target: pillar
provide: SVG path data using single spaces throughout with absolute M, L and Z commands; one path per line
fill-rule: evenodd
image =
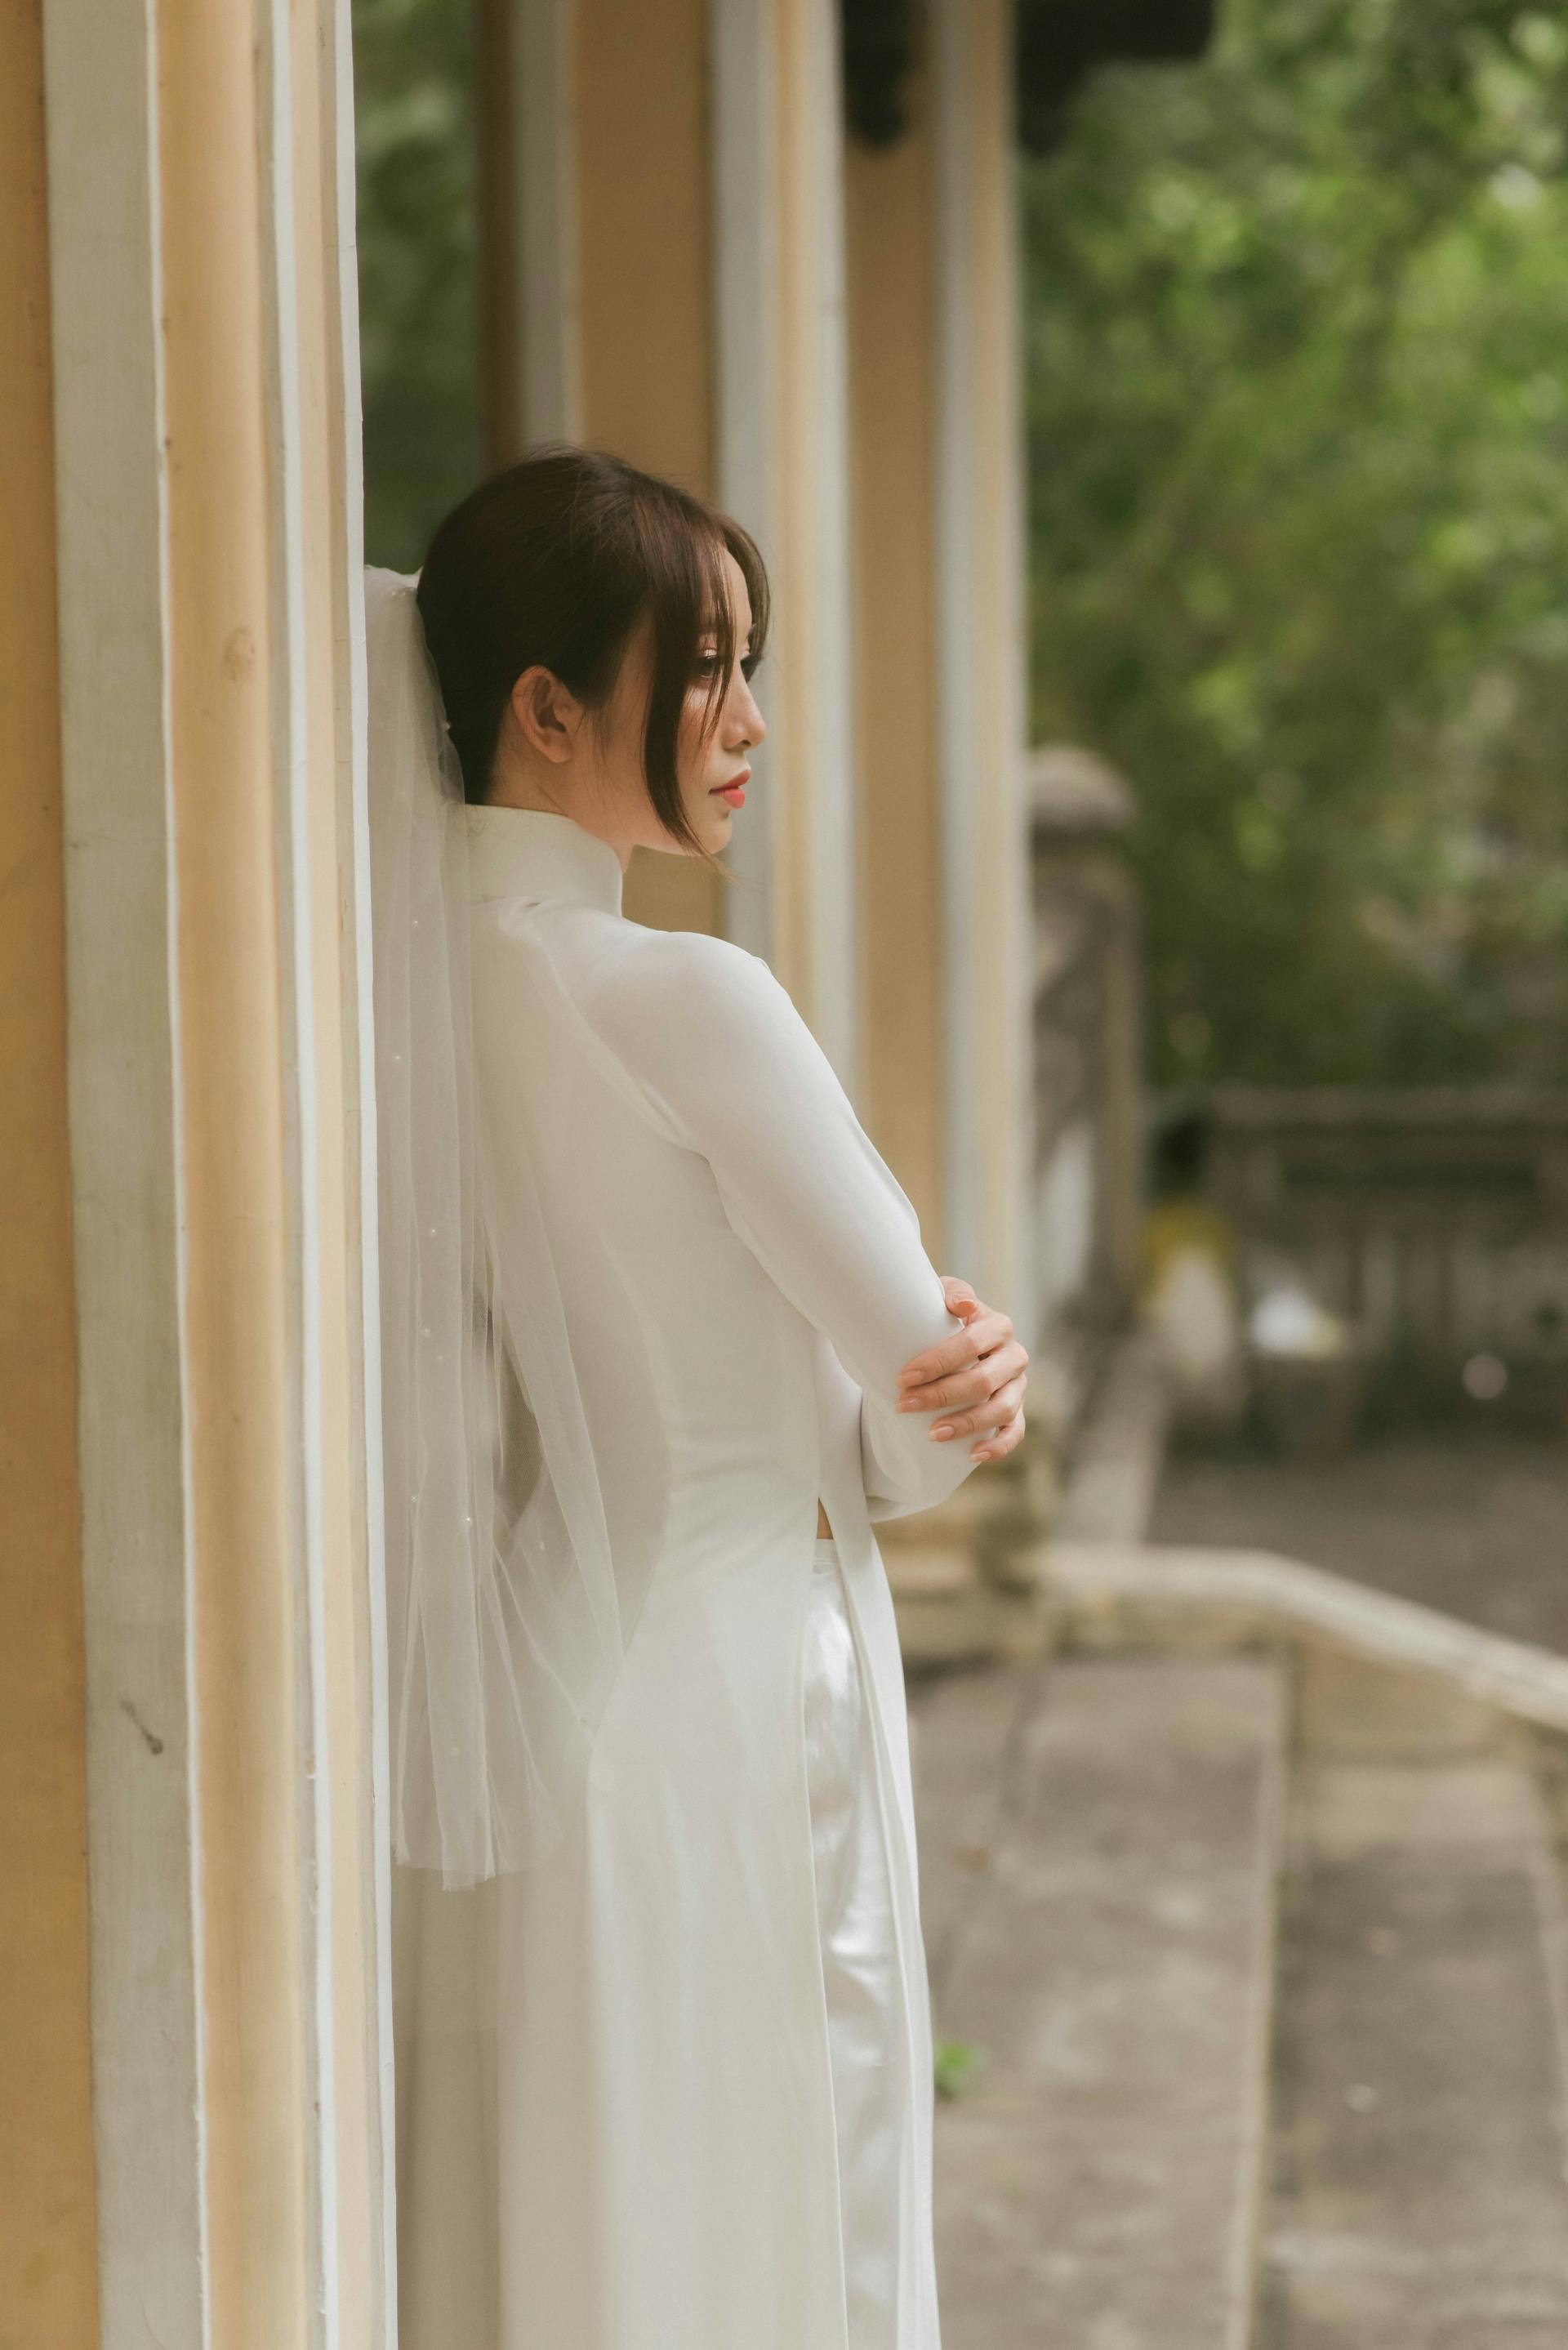
M 768 559 L 774 597 L 774 634 L 758 687 L 771 732 L 755 767 L 758 787 L 732 855 L 742 879 L 727 907 L 729 934 L 771 959 L 848 1087 L 857 1089 L 859 1030 L 848 401 L 838 8 L 830 0 L 712 0 L 717 495 L 757 536 Z
M 377 1677 L 373 1113 L 370 1108 L 357 381 L 348 0 L 231 14 L 180 0 L 103 15 L 88 0 L 46 0 L 45 19 L 67 1093 L 76 1315 L 94 2144 L 101 2342 L 175 2350 L 379 2344 L 386 2336 L 389 2248 Z
M 0 573 L 0 632 L 7 684 L 0 703 L 0 867 L 5 874 L 5 920 L 0 928 L 0 1496 L 4 1500 L 5 1638 L 0 1645 L 0 1841 L 7 1858 L 0 1937 L 0 2335 L 64 2350 L 95 2350 L 99 2341 L 92 2092 L 82 1586 L 78 1511 L 76 1309 L 65 1047 L 67 1027 L 64 868 L 55 596 L 54 463 L 41 8 L 35 0 L 0 16 L 0 296 L 11 328 L 0 341 L 0 489 L 7 519 L 7 559 Z
M 947 1269 L 945 1225 L 942 823 L 939 795 L 936 554 L 935 203 L 931 79 L 928 69 L 909 88 L 908 126 L 896 144 L 875 150 L 850 143 L 846 168 L 858 806 L 862 1112 L 869 1131 L 918 1210 L 928 1251 Z
M 1023 458 L 1017 348 L 1011 10 L 1002 0 L 928 0 L 903 134 L 887 149 L 849 148 L 846 182 L 866 1117 L 914 1203 L 936 1261 L 1009 1311 L 1023 1334 L 1033 1321 L 1027 1243 L 1031 1145 L 1029 861 L 1023 782 Z
M 1011 0 L 929 0 L 936 210 L 936 598 L 937 748 L 942 872 L 944 1239 L 952 1267 L 1011 1312 L 1027 1345 L 1033 1320 L 1026 1228 L 1032 1171 L 1031 945 L 1029 831 L 1025 793 L 1024 544 L 1025 486 L 1020 361 Z

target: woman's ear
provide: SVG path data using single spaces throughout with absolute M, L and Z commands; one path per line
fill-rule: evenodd
M 513 710 L 526 742 L 554 764 L 564 764 L 571 758 L 584 711 L 579 700 L 546 668 L 537 663 L 521 674 L 513 686 L 511 699 Z

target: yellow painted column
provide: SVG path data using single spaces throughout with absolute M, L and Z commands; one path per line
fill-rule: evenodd
M 1023 460 L 1021 393 L 1012 0 L 929 0 L 936 237 L 936 610 L 939 796 L 942 813 L 944 1238 L 951 1269 L 1011 1313 L 1027 1345 L 1033 1318 L 1028 1239 L 1033 1149 L 1029 837 L 1024 784 Z
M 781 608 L 774 688 L 783 726 L 772 764 L 774 861 L 770 951 L 852 1095 L 860 1084 L 857 882 L 859 844 L 855 818 L 855 712 L 842 101 L 838 65 L 839 12 L 835 0 L 777 0 L 774 164 L 778 267 L 772 344 L 776 372 L 773 546 Z
M 774 629 L 758 688 L 770 732 L 753 764 L 754 791 L 727 858 L 736 876 L 724 912 L 728 935 L 769 958 L 852 1093 L 858 1086 L 853 691 L 839 17 L 834 0 L 711 0 L 716 481 L 719 499 L 752 530 L 767 556 L 774 595 Z
M 300 2350 L 329 2341 L 377 2350 L 387 2334 L 390 2238 L 383 2052 L 387 1871 L 379 1816 L 372 1343 L 375 1179 L 369 1136 L 363 643 L 347 0 L 236 16 L 184 0 L 101 16 L 91 0 L 47 0 L 45 22 L 67 1020 L 59 1068 L 69 1099 L 78 1367 L 96 2195 L 102 2334 L 187 2350 Z
M 7 521 L 7 559 L 0 573 L 0 652 L 8 683 L 0 703 L 0 867 L 7 877 L 0 933 L 0 1492 L 3 1513 L 5 1639 L 0 1644 L 0 1845 L 6 1856 L 6 1896 L 0 1921 L 0 2339 L 64 2350 L 95 2350 L 99 2339 L 91 2088 L 84 1645 L 78 1503 L 76 1309 L 66 1067 L 66 954 L 56 596 L 52 385 L 40 5 L 27 0 L 0 16 L 0 306 L 11 327 L 0 341 L 0 495 Z
M 1033 1318 L 1028 1234 L 1032 1143 L 1028 829 L 1023 800 L 1023 454 L 1019 387 L 1010 8 L 1003 0 L 927 0 L 919 68 L 907 89 L 908 128 L 886 151 L 850 146 L 846 164 L 853 446 L 865 1099 L 871 1129 L 916 1204 L 937 1261 L 1011 1312 L 1022 1331 Z
M 910 87 L 909 129 L 893 147 L 872 151 L 850 142 L 846 165 L 854 548 L 862 1003 L 862 1111 L 870 1132 L 916 1206 L 929 1251 L 943 1261 L 944 1099 L 941 814 L 938 788 L 936 578 L 935 203 L 929 79 L 922 73 Z
M 576 286 L 582 438 L 709 496 L 713 489 L 712 331 L 707 92 L 708 28 L 705 0 L 576 0 Z M 691 858 L 640 851 L 628 870 L 625 903 L 632 918 L 670 927 L 715 931 L 722 927 L 722 884 Z
M 373 2050 L 379 1851 L 368 1800 L 372 1721 L 369 1688 L 361 1219 L 368 1201 L 356 1087 L 370 1065 L 355 1012 L 354 911 L 364 920 L 363 865 L 355 859 L 353 639 L 360 594 L 353 340 L 346 333 L 347 12 L 331 0 L 302 9 L 265 57 L 244 23 L 192 0 L 159 0 L 171 785 L 177 872 L 187 1381 L 202 1899 L 206 2236 L 213 2338 L 258 2349 L 311 2335 L 324 2297 L 336 2324 L 364 2332 L 384 2314 L 381 2075 Z M 273 76 L 287 85 L 287 112 L 273 111 Z
M 189 1446 L 203 1911 L 214 1928 L 203 1936 L 205 2187 L 212 2321 L 217 2339 L 254 2347 L 306 2339 L 306 2115 L 296 1770 L 302 1729 L 296 1672 L 288 1410 L 287 1183 L 280 1108 L 286 1095 L 281 916 L 269 733 L 276 664 L 269 572 L 260 185 L 256 164 L 256 70 L 247 26 L 194 0 L 159 0 L 166 419 L 170 446 L 168 544 L 172 781 L 178 899 L 186 1281 L 184 1337 L 192 1404 Z

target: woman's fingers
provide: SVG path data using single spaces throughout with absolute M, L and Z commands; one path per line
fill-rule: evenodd
M 899 1394 L 923 1393 L 927 1388 L 952 1373 L 969 1368 L 992 1350 L 1012 1339 L 1012 1326 L 1009 1316 L 981 1305 L 962 1329 L 911 1358 L 899 1374 Z
M 984 1400 L 968 1410 L 950 1412 L 929 1430 L 932 1440 L 945 1442 L 968 1434 L 990 1439 L 1021 1409 L 1026 1382 L 1022 1371 L 1001 1384 Z
M 978 1301 L 969 1284 L 943 1275 L 943 1289 L 950 1312 L 962 1318 L 964 1328 L 910 1359 L 899 1375 L 899 1410 L 943 1412 L 944 1418 L 929 1431 L 934 1441 L 950 1441 L 966 1435 L 976 1437 L 970 1457 L 976 1462 L 1003 1458 L 1020 1443 L 1025 1428 L 1023 1406 L 1029 1355 L 1013 1335 L 1011 1318 Z
M 1022 1441 L 1025 1427 L 1024 1414 L 1022 1408 L 998 1434 L 972 1446 L 971 1458 L 977 1462 L 990 1461 L 1005 1457 Z
M 958 1351 L 954 1352 L 955 1339 L 949 1339 L 911 1357 L 900 1375 L 900 1380 L 934 1376 L 939 1357 L 951 1357 L 945 1367 L 950 1367 L 972 1357 L 972 1349 L 966 1348 L 967 1329 L 955 1335 Z M 941 1275 L 940 1280 L 948 1312 L 967 1325 L 986 1310 L 970 1284 L 956 1276 Z
M 1012 1335 L 1012 1326 L 1005 1317 L 998 1317 L 1000 1327 L 998 1340 L 973 1361 L 919 1386 L 906 1388 L 900 1398 L 898 1409 L 925 1411 L 984 1402 L 1003 1382 L 1026 1367 L 1029 1358 L 1026 1350 Z

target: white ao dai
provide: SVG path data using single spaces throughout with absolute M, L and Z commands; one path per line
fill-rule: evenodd
M 970 1471 L 965 1444 L 930 1441 L 931 1414 L 896 1411 L 902 1363 L 956 1328 L 908 1199 L 862 1129 L 832 1068 L 765 962 L 727 941 L 628 921 L 616 851 L 563 816 L 489 806 L 469 810 L 476 1081 L 503 1168 L 510 1134 L 537 1170 L 616 1555 L 651 1564 L 648 1591 L 596 1742 L 585 1799 L 561 1846 L 539 1867 L 450 1894 L 426 1871 L 393 1871 L 400 2350 L 939 2350 L 930 2210 L 931 2042 L 919 1912 L 908 1735 L 897 1628 L 872 1522 L 937 1503 Z M 820 1497 L 835 1539 L 814 1534 Z

